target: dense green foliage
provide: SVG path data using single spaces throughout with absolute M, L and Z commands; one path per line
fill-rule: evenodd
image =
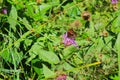
M 111 79 L 118 80 L 119 65 L 118 64 L 120 61 L 120 24 L 119 26 L 120 18 L 120 3 L 113 5 L 110 0 L 0 0 L 0 12 L 1 10 L 0 17 L 0 80 L 53 80 L 61 74 L 67 74 L 67 80 L 109 80 Z M 73 28 L 77 35 L 75 39 L 76 43 L 79 45 L 79 49 L 72 45 L 65 47 L 62 41 L 62 36 L 68 29 Z M 85 15 L 84 11 L 88 12 L 89 16 L 89 20 L 85 20 L 83 15 Z M 2 13 L 3 8 L 7 10 L 7 13 Z

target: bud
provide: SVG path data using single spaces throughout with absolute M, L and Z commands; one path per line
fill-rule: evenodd
M 114 11 L 115 9 L 115 11 L 118 10 L 118 5 L 117 4 L 113 4 L 112 6 Z
M 91 16 L 90 12 L 86 11 L 85 10 L 82 14 L 82 18 L 85 20 L 89 21 Z
M 1 11 L 2 14 L 7 14 L 7 9 L 6 8 L 2 8 Z
M 108 32 L 104 29 L 101 33 L 100 31 L 100 35 L 106 37 L 108 36 Z
M 77 28 L 82 26 L 82 25 L 79 20 L 74 20 L 70 25 L 70 27 L 76 30 L 77 29 L 79 29 Z

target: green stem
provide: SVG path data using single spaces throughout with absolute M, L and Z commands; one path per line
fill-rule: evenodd
M 81 66 L 77 68 L 73 68 L 67 71 L 67 72 L 71 72 L 72 71 L 77 70 L 88 67 L 94 66 L 102 63 L 100 62 L 96 62 L 89 64 L 82 66 Z

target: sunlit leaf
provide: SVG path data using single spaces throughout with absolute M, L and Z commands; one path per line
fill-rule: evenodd
M 59 59 L 57 55 L 51 51 L 48 51 L 40 49 L 38 55 L 39 53 L 39 58 L 43 60 L 44 61 L 48 62 L 52 64 L 56 64 L 59 63 Z
M 15 32 L 16 32 L 16 28 L 17 20 L 17 13 L 16 9 L 12 4 L 12 6 L 9 17 L 8 18 L 8 22 L 10 25 L 10 26 L 14 31 Z
M 51 77 L 55 75 L 55 73 L 49 69 L 46 65 L 43 64 L 43 71 L 45 78 L 47 78 Z
M 30 24 L 29 23 L 26 18 L 25 19 L 24 17 L 22 21 L 26 28 L 29 30 L 32 28 Z
M 39 6 L 40 11 L 41 15 L 44 15 L 47 11 L 48 10 L 53 6 L 48 4 L 47 4 L 43 4 Z

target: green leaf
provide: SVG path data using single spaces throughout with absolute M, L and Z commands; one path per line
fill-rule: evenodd
M 117 37 L 116 44 L 115 43 L 116 47 L 116 48 L 119 52 L 120 50 L 120 32 Z
M 8 22 L 10 25 L 10 26 L 14 31 L 15 32 L 16 32 L 16 28 L 17 20 L 17 13 L 16 9 L 12 4 L 12 6 L 9 17 L 8 18 Z
M 29 53 L 30 57 L 27 59 L 26 63 L 28 63 L 34 58 L 38 55 L 42 47 L 40 43 L 38 42 L 34 43 L 34 44 L 30 50 L 29 49 Z
M 1 55 L 4 60 L 9 62 L 13 64 L 14 64 L 13 59 L 13 57 L 17 66 L 23 58 L 23 53 L 21 52 L 17 52 L 17 49 L 16 48 L 14 49 L 4 51 L 3 55 L 2 53 Z
M 1 4 L 2 2 L 3 4 L 3 0 L 0 0 L 0 6 Z
M 30 62 L 32 62 L 32 66 L 37 74 L 41 77 L 43 77 L 43 74 L 42 65 L 39 59 L 35 59 Z
M 105 45 L 102 38 L 99 38 L 98 40 L 98 44 L 96 41 L 96 48 L 97 50 L 95 51 L 100 52 L 101 52 L 102 49 Z
M 31 45 L 32 41 L 31 39 L 25 39 L 25 41 L 24 42 L 27 47 Z
M 69 3 L 63 7 L 66 12 L 65 13 L 71 17 L 76 17 L 77 15 L 80 15 L 80 11 L 79 11 L 78 7 L 71 7 L 72 6 L 76 5 L 74 3 Z M 66 9 L 69 9 L 69 10 L 66 11 Z M 71 8 L 70 7 L 71 7 Z M 70 8 L 70 9 L 69 8 Z
M 119 79 L 118 75 L 114 75 L 116 76 L 111 76 L 109 77 L 113 80 L 119 80 Z
M 52 6 L 56 6 L 61 5 L 60 2 L 60 0 L 53 0 L 55 1 L 50 1 L 49 5 L 50 3 Z
M 25 39 L 24 43 L 24 47 L 26 51 L 31 44 L 32 44 L 32 40 L 30 39 Z
M 69 63 L 65 62 L 64 62 L 63 66 L 65 70 L 69 70 L 73 68 Z
M 94 24 L 91 20 L 90 23 L 90 27 L 87 31 L 89 37 L 93 37 L 95 33 L 94 26 Z
M 29 53 L 30 57 L 28 58 L 27 63 L 37 56 L 38 54 L 39 56 L 39 58 L 42 59 L 42 60 L 47 62 L 51 64 L 55 64 L 59 63 L 59 59 L 56 54 L 50 51 L 43 50 L 42 47 L 43 46 L 45 45 L 39 42 L 36 42 L 29 51 Z
M 45 78 L 47 78 L 51 77 L 55 75 L 55 73 L 49 69 L 46 65 L 43 64 L 43 71 Z
M 42 60 L 47 62 L 51 64 L 56 64 L 60 62 L 58 56 L 54 53 L 52 51 L 48 51 L 41 49 L 40 51 L 39 49 L 38 55 L 39 53 L 39 58 L 42 59 Z
M 67 80 L 74 80 L 74 78 L 67 76 Z
M 26 18 L 22 18 L 24 19 L 22 21 L 25 26 L 28 30 L 32 29 L 31 25 L 29 23 Z
M 34 10 L 32 5 L 27 5 L 27 7 L 26 5 L 27 9 L 25 13 L 26 15 L 32 18 L 33 18 L 34 12 Z
M 48 10 L 53 6 L 48 4 L 47 4 L 43 4 L 39 6 L 40 12 L 43 16 L 47 11 Z
M 69 55 L 73 52 L 77 50 L 77 48 L 76 47 L 72 45 L 73 46 L 69 46 L 64 49 L 63 52 L 64 57 L 70 56 Z
M 111 31 L 115 33 L 116 33 L 120 32 L 120 24 L 119 26 L 120 18 L 120 14 L 113 22 L 111 27 Z
M 48 42 L 47 43 L 49 50 L 49 51 L 53 51 L 53 47 L 52 43 Z
M 120 64 L 120 32 L 117 37 L 116 44 L 115 44 L 118 55 L 118 64 Z M 118 71 L 119 78 L 120 80 L 120 65 L 118 65 L 119 67 L 119 73 Z
M 40 13 L 39 11 L 40 17 L 39 15 L 40 19 L 40 20 L 45 21 L 49 20 L 47 19 L 49 18 L 45 15 L 48 11 L 48 10 L 52 8 L 52 5 L 48 4 L 41 4 L 39 7 L 39 9 Z

